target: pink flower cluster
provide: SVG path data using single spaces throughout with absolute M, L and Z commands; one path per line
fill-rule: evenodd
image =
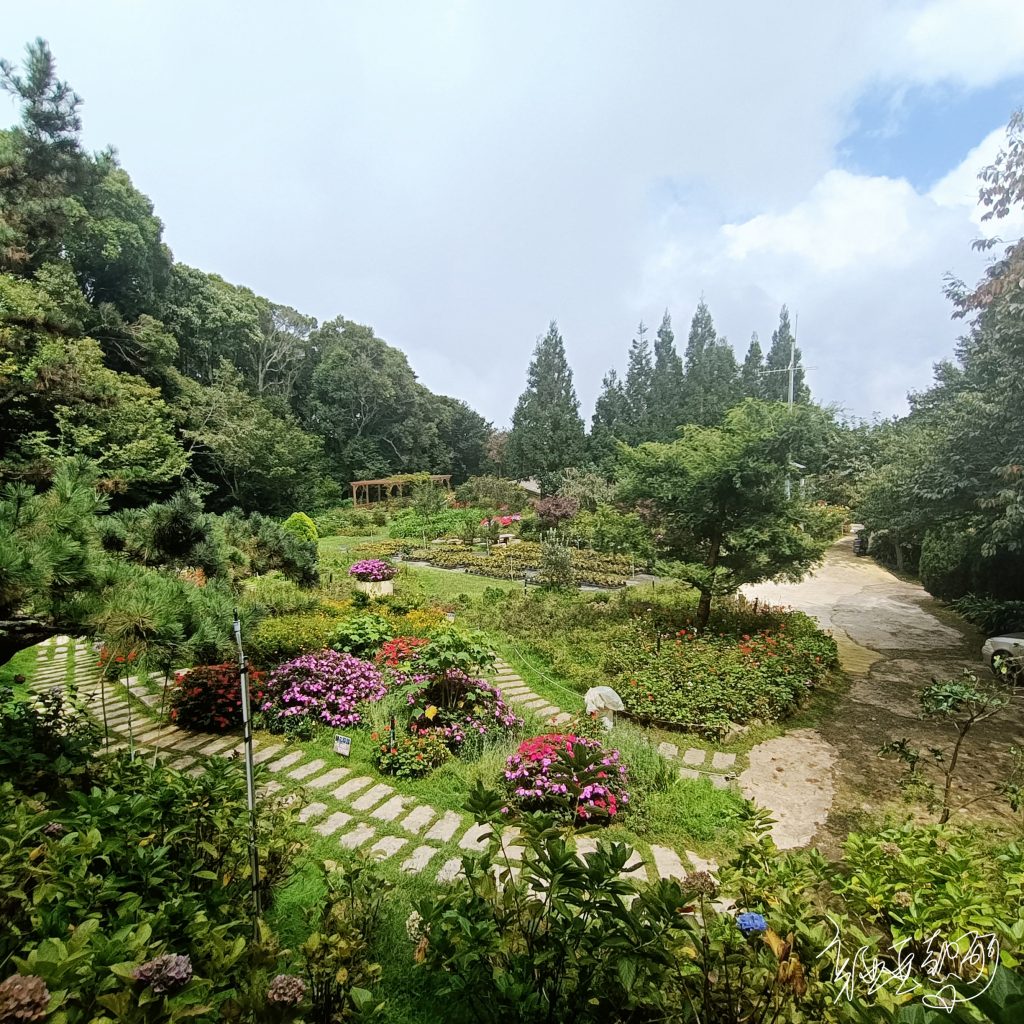
M 393 579 L 396 573 L 395 567 L 389 562 L 378 559 L 366 559 L 354 563 L 349 569 L 349 574 L 363 582 L 381 582 Z
M 629 801 L 627 771 L 617 750 L 605 751 L 598 741 L 570 734 L 545 734 L 525 740 L 507 762 L 505 776 L 515 802 L 525 809 L 566 810 L 578 821 L 607 820 L 615 816 Z
M 375 665 L 350 655 L 328 650 L 314 654 L 302 656 L 279 666 L 268 678 L 261 710 L 283 719 L 298 716 L 312 717 L 333 728 L 357 724 L 361 719 L 357 706 L 364 702 L 376 702 L 383 698 L 387 691 L 382 675 Z
M 485 527 L 496 526 L 508 527 L 514 523 L 520 522 L 522 517 L 518 512 L 514 514 L 497 516 L 493 517 L 486 517 L 481 520 L 480 525 Z

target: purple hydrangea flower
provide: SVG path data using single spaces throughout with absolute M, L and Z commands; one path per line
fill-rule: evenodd
M 188 955 L 164 954 L 142 964 L 134 970 L 133 977 L 147 986 L 156 994 L 172 993 L 184 987 L 192 977 L 192 966 Z

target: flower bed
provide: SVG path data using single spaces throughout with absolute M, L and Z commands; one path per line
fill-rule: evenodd
M 396 573 L 395 565 L 381 559 L 364 559 L 353 564 L 348 570 L 350 575 L 360 582 L 383 582 L 392 580 Z
M 375 665 L 350 655 L 325 649 L 317 654 L 303 656 L 281 665 L 271 673 L 266 683 L 264 700 L 260 706 L 269 727 L 287 728 L 289 720 L 299 718 L 334 728 L 357 724 L 363 719 L 358 706 L 364 703 L 380 701 L 387 691 L 382 675 Z
M 209 666 L 199 666 L 177 675 L 171 697 L 169 720 L 183 729 L 212 732 L 228 731 L 241 725 L 241 692 L 238 665 L 233 662 Z M 265 674 L 251 669 L 249 677 L 252 705 L 255 710 L 263 696 Z
M 712 734 L 719 733 L 731 723 L 745 723 L 751 720 L 776 721 L 786 717 L 837 663 L 836 642 L 816 628 L 809 618 L 795 613 L 775 628 L 737 637 L 699 635 L 684 629 L 654 652 L 642 637 L 637 637 L 622 660 L 632 664 L 618 688 L 628 713 L 641 720 L 670 724 Z
M 571 734 L 545 734 L 525 740 L 507 762 L 505 776 L 513 803 L 525 810 L 540 810 L 560 812 L 579 822 L 608 821 L 622 811 L 629 802 L 627 768 L 622 764 L 617 750 L 606 751 L 599 741 Z
M 470 735 L 484 739 L 500 734 L 514 731 L 523 725 L 523 721 L 504 700 L 499 689 L 484 680 L 472 677 L 458 670 L 451 670 L 440 680 L 431 680 L 423 676 L 413 675 L 407 682 L 419 685 L 407 694 L 407 704 L 419 711 L 411 724 L 417 734 L 437 732 L 453 752 L 462 747 Z
M 390 745 L 389 738 L 378 733 L 373 733 L 371 738 L 377 743 L 373 753 L 374 764 L 382 774 L 393 775 L 398 778 L 420 778 L 450 759 L 452 755 L 442 734 L 436 730 L 426 730 L 398 736 L 394 745 Z

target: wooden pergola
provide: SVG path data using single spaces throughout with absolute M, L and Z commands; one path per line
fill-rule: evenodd
M 360 494 L 365 499 L 363 504 L 370 504 L 374 501 L 379 501 L 401 496 L 406 488 L 414 484 L 428 479 L 435 484 L 450 490 L 451 475 L 432 475 L 428 477 L 422 474 L 407 474 L 391 477 L 368 480 L 351 481 L 353 506 L 360 505 Z M 375 488 L 375 497 L 370 496 Z

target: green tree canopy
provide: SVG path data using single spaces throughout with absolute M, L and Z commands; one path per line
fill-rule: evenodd
M 670 571 L 700 591 L 697 624 L 701 630 L 707 625 L 713 597 L 736 590 L 741 584 L 776 578 L 798 579 L 821 558 L 831 538 L 819 528 L 814 509 L 802 500 L 797 489 L 787 495 L 786 481 L 800 422 L 784 409 L 749 400 L 730 411 L 721 427 L 686 426 L 675 443 L 648 443 L 633 449 L 622 447 L 620 496 L 651 508 L 650 523 L 657 547 Z
M 643 439 L 669 441 L 675 439 L 678 426 L 683 422 L 683 405 L 685 386 L 685 379 L 682 360 L 676 349 L 670 316 L 666 309 L 656 335 L 654 346 L 654 363 L 651 380 L 649 404 L 650 418 L 650 437 Z
M 568 466 L 577 465 L 583 460 L 585 443 L 584 429 L 572 376 L 556 321 L 552 321 L 546 334 L 538 340 L 528 370 L 527 385 L 516 406 L 505 456 L 508 468 L 515 476 L 549 478 Z

